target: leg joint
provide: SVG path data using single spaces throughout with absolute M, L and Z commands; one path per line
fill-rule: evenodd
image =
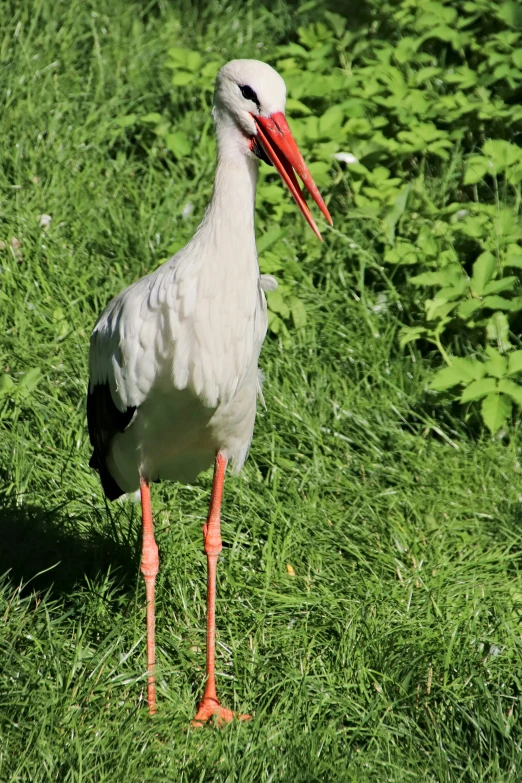
M 142 553 L 141 564 L 141 572 L 144 577 L 156 577 L 159 569 L 159 554 L 157 545 L 155 541 L 144 544 Z
M 206 536 L 205 541 L 205 545 L 204 549 L 207 556 L 217 556 L 221 553 L 222 549 L 222 541 L 221 536 L 217 535 L 218 536 Z

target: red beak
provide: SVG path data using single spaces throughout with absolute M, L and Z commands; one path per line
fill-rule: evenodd
M 258 138 L 266 154 L 277 170 L 289 189 L 296 203 L 314 232 L 322 242 L 322 238 L 318 229 L 295 176 L 294 170 L 299 176 L 329 224 L 333 225 L 331 217 L 308 168 L 305 163 L 289 127 L 285 115 L 281 112 L 277 112 L 268 117 L 254 116 L 258 132 Z

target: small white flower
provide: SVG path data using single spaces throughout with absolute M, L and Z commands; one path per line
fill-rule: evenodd
M 332 155 L 337 160 L 345 163 L 349 165 L 357 164 L 359 161 L 353 154 L 346 152 L 339 152 Z
M 456 217 L 459 219 L 461 219 L 465 217 L 469 214 L 469 210 L 465 209 L 461 209 L 456 213 Z
M 40 214 L 37 219 L 40 226 L 45 229 L 49 226 L 52 220 L 52 216 L 51 216 L 47 214 Z

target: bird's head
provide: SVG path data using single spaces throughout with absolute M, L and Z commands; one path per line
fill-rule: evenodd
M 332 224 L 331 217 L 296 144 L 285 117 L 286 87 L 283 78 L 268 64 L 254 60 L 233 60 L 222 67 L 217 76 L 214 98 L 214 117 L 221 144 L 233 145 L 235 154 L 254 156 L 275 166 L 310 226 L 321 240 L 321 236 L 309 209 L 295 175 L 297 173 L 328 222 Z

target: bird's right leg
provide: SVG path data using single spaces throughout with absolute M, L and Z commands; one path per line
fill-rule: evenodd
M 142 544 L 141 571 L 145 579 L 147 607 L 146 611 L 147 639 L 147 656 L 148 672 L 147 699 L 150 715 L 154 715 L 156 711 L 155 651 L 155 612 L 154 597 L 156 576 L 158 572 L 159 564 L 158 548 L 154 536 L 149 484 L 147 480 L 141 477 L 140 482 L 143 533 Z
M 222 548 L 222 542 L 220 528 L 220 514 L 227 458 L 222 452 L 218 452 L 216 458 L 210 505 L 207 521 L 203 528 L 205 551 L 207 555 L 208 574 L 207 579 L 207 621 L 206 672 L 207 678 L 205 690 L 196 715 L 192 722 L 192 726 L 200 726 L 215 715 L 219 725 L 229 722 L 236 716 L 230 709 L 222 707 L 217 697 L 215 677 L 215 620 L 216 598 L 216 579 L 217 561 Z M 239 720 L 248 720 L 251 716 L 245 715 L 239 715 Z

